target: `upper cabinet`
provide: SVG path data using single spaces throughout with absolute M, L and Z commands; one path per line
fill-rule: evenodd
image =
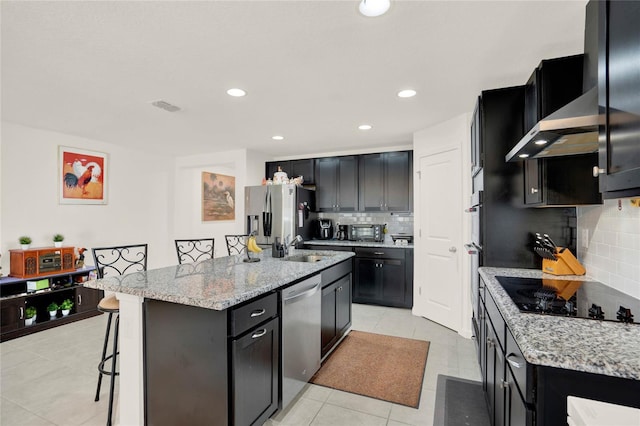
M 316 205 L 318 212 L 350 212 L 358 210 L 358 163 L 357 156 L 343 156 L 339 157 L 333 157 L 319 158 L 315 160 Z
M 283 171 L 287 173 L 290 178 L 294 178 L 302 175 L 304 179 L 304 184 L 314 184 L 314 167 L 315 163 L 314 159 L 301 159 L 299 160 L 290 160 L 269 162 L 265 163 L 265 176 L 268 178 L 273 178 L 274 173 L 278 171 L 278 167 L 281 167 Z
M 598 180 L 592 176 L 592 169 L 597 163 L 597 153 L 572 156 L 551 157 L 525 160 L 524 169 L 524 203 L 528 206 L 545 206 L 601 204 L 602 200 L 598 187 Z M 525 86 L 525 110 L 524 119 L 525 129 L 531 129 L 541 120 L 580 96 L 583 91 L 583 54 L 565 57 L 543 60 L 534 71 Z
M 599 176 L 600 188 L 605 198 L 627 197 L 640 195 L 640 71 L 640 24 L 640 2 L 628 1 L 598 1 L 598 43 L 599 47 L 598 64 L 598 94 L 601 111 L 604 115 L 604 124 L 599 127 L 599 169 L 594 170 L 594 174 Z
M 394 211 L 410 211 L 412 202 L 412 151 L 401 151 L 359 155 L 359 210 L 367 212 Z

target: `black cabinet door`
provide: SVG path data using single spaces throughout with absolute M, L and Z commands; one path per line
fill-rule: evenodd
M 360 207 L 360 211 L 383 211 L 385 202 L 384 167 L 385 161 L 382 153 L 376 154 L 366 154 L 360 156 L 360 170 L 359 185 Z
M 104 292 L 101 290 L 94 289 L 81 286 L 77 286 L 76 289 L 76 294 L 75 309 L 76 313 L 80 313 L 89 311 L 96 310 L 99 302 L 103 296 Z
M 232 342 L 232 420 L 231 424 L 242 426 L 246 425 L 263 424 L 278 408 L 279 366 L 279 322 L 277 317 L 264 324 L 257 327 L 242 337 Z
M 337 281 L 335 302 L 336 330 L 338 337 L 341 337 L 351 324 L 351 305 L 352 307 L 351 298 L 351 274 L 350 274 Z
M 525 183 L 525 204 L 538 204 L 542 202 L 542 194 L 543 194 L 540 169 L 540 160 L 534 159 L 524 161 L 524 171 L 525 175 L 524 179 Z
M 311 184 L 315 183 L 314 178 L 314 159 L 302 159 L 300 160 L 290 160 L 290 171 L 288 171 L 290 178 L 294 178 L 299 176 L 303 176 L 303 184 Z
M 478 337 L 479 355 L 479 359 L 482 382 L 484 391 L 487 392 L 487 330 L 486 311 L 482 299 L 479 299 L 478 308 L 479 309 L 478 316 L 479 335 Z
M 393 306 L 403 305 L 405 301 L 405 271 L 405 265 L 403 260 L 389 260 L 385 259 L 380 261 L 380 265 L 382 285 L 382 301 Z
M 358 164 L 356 156 L 346 156 L 344 157 L 338 157 L 337 197 L 337 211 L 358 211 Z
M 331 348 L 337 339 L 336 316 L 336 291 L 337 285 L 334 283 L 322 289 L 321 314 L 321 355 L 324 356 Z
M 606 198 L 614 198 L 618 196 L 634 196 L 640 194 L 640 75 L 640 42 L 640 2 L 632 1 L 603 1 L 599 12 L 600 22 L 600 46 L 598 74 L 599 78 L 599 97 L 601 105 L 606 104 L 605 126 L 600 126 L 600 188 Z
M 337 200 L 338 160 L 336 157 L 327 157 L 325 158 L 320 158 L 315 160 L 316 201 L 317 212 L 336 211 Z
M 527 422 L 528 410 L 519 392 L 513 375 L 509 367 L 507 367 L 505 373 L 506 373 L 505 404 L 505 425 L 510 426 L 527 426 Z
M 353 297 L 353 301 L 357 303 L 377 302 L 382 301 L 383 297 L 382 281 L 381 276 L 381 261 L 378 259 L 356 258 L 354 262 L 355 276 L 355 281 Z
M 485 322 L 486 344 L 486 394 L 488 407 L 489 411 L 490 423 L 495 426 L 496 424 L 496 391 L 498 383 L 497 381 L 497 373 L 496 356 L 497 352 L 496 348 L 500 348 L 497 342 L 497 338 L 489 320 Z
M 0 333 L 3 333 L 15 330 L 24 326 L 24 322 L 25 298 L 21 297 L 3 300 L 0 304 Z
M 290 167 L 290 161 L 275 161 L 273 162 L 269 162 L 265 163 L 265 177 L 268 179 L 273 179 L 274 175 L 278 170 L 278 167 L 281 167 L 284 172 L 285 170 L 288 174 L 288 170 Z
M 412 195 L 412 157 L 410 151 L 403 151 L 399 152 L 391 152 L 385 153 L 385 194 L 384 209 L 387 211 L 410 211 Z

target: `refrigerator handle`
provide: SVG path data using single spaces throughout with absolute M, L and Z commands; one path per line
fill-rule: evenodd
M 259 215 L 248 215 L 247 218 L 247 227 L 246 225 L 247 234 L 251 234 L 254 232 L 259 232 Z

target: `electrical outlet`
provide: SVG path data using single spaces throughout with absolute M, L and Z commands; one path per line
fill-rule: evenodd
M 589 247 L 589 229 L 582 229 L 581 232 L 581 243 L 582 247 L 587 248 Z

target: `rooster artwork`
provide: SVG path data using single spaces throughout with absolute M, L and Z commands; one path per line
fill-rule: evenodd
M 99 153 L 92 153 L 87 151 L 61 147 L 62 171 L 61 198 L 61 203 L 100 204 L 105 204 L 106 200 L 104 182 L 104 175 L 106 163 L 106 155 Z

